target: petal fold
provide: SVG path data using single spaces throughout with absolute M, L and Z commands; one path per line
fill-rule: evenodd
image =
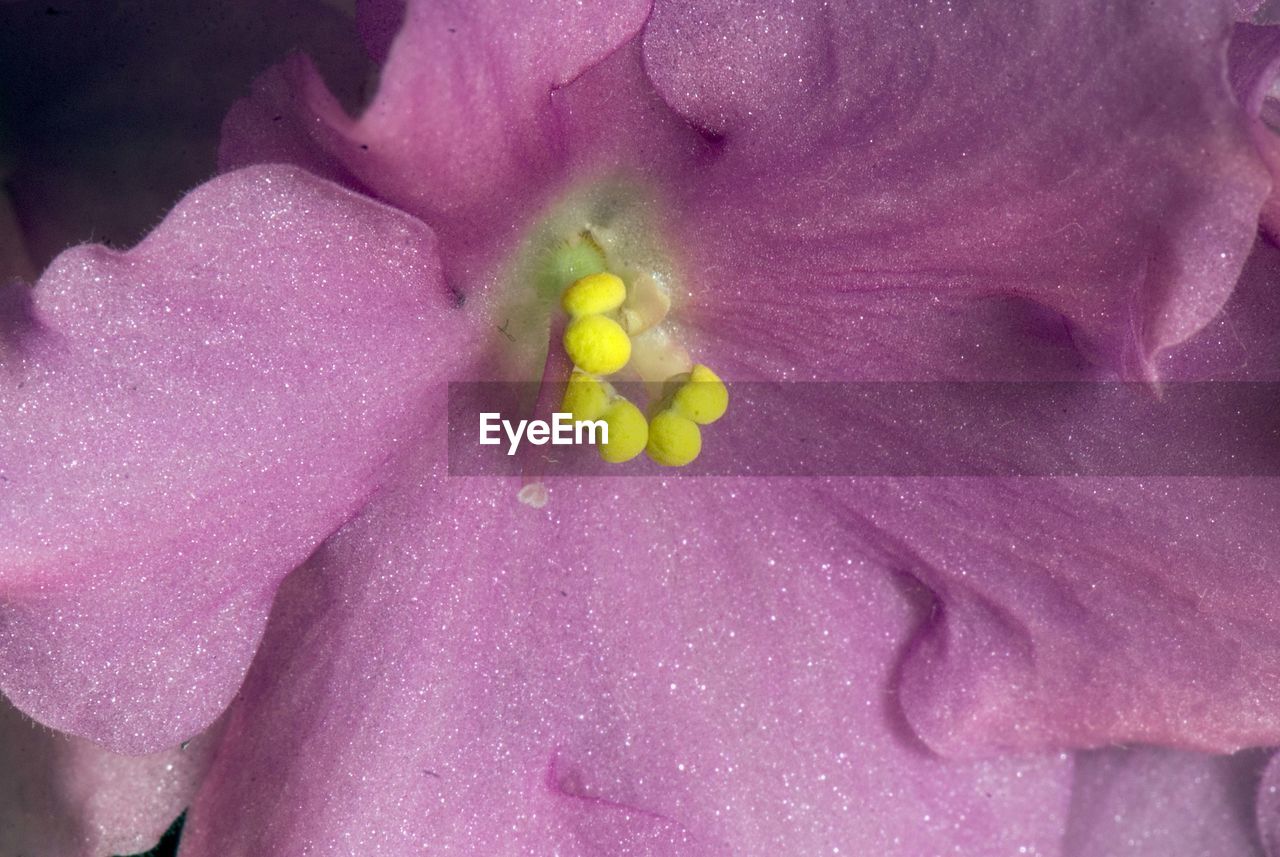
M 1260 214 L 1261 227 L 1275 240 L 1280 240 L 1280 196 L 1277 192 L 1277 179 L 1280 175 L 1280 138 L 1275 127 L 1280 123 L 1280 105 L 1272 91 L 1280 71 L 1280 26 L 1238 24 L 1234 27 L 1229 52 L 1229 67 L 1231 82 L 1250 119 L 1250 132 L 1260 156 L 1271 174 L 1271 191 Z
M 559 170 L 562 144 L 551 106 L 551 93 L 620 46 L 642 26 L 650 9 L 647 0 L 589 4 L 571 2 L 531 3 L 520 0 L 485 0 L 481 2 L 436 2 L 412 0 L 405 6 L 403 24 L 389 51 L 377 94 L 357 121 L 346 116 L 316 76 L 298 91 L 317 144 L 376 196 L 427 218 L 434 226 L 441 215 L 511 204 L 510 196 L 523 197 Z M 224 167 L 250 162 L 236 152 L 253 151 L 253 140 L 233 114 L 224 130 Z M 370 7 L 371 34 L 384 33 L 388 7 Z M 372 19 L 384 20 L 384 25 L 372 26 Z
M 1280 613 L 1279 538 L 1261 523 L 1280 515 L 1280 484 L 1257 476 L 1162 476 L 1159 470 L 1142 476 L 862 479 L 838 489 L 848 520 L 861 522 L 885 565 L 920 580 L 938 600 L 901 665 L 899 698 L 912 729 L 934 750 L 949 755 L 1146 742 L 1219 752 L 1280 742 Z M 933 301 L 901 290 L 852 294 L 799 303 L 788 294 L 751 299 L 731 308 L 700 304 L 690 321 L 707 360 L 729 378 L 918 380 L 922 378 L 1021 380 L 1030 386 L 1011 419 L 1038 447 L 1047 472 L 1062 472 L 1065 462 L 1057 437 L 1077 443 L 1085 458 L 1158 430 L 1143 419 L 1161 419 L 1158 399 L 1143 418 L 1111 408 L 1106 395 L 1091 396 L 1096 375 L 1064 341 L 1061 319 L 1008 300 Z M 1226 310 L 1196 337 L 1163 357 L 1159 370 L 1172 382 L 1275 382 L 1280 380 L 1280 251 L 1261 241 Z M 924 413 L 911 425 L 859 420 L 850 403 L 833 396 L 823 414 L 805 415 L 809 427 L 882 426 L 867 442 L 927 455 L 984 441 L 948 412 Z M 1223 420 L 1207 394 L 1180 434 L 1167 434 L 1189 447 L 1218 438 Z M 1274 409 L 1261 400 L 1245 433 L 1258 444 L 1239 453 L 1274 456 Z M 1036 382 L 1075 381 L 1081 394 L 1067 409 L 1037 403 Z M 796 443 L 793 424 L 748 426 L 758 450 Z
M 292 168 L 263 166 L 231 174 L 192 191 L 147 239 L 126 254 L 88 245 L 66 252 L 51 265 L 34 289 L 16 345 L 0 371 L 0 608 L 0 686 L 17 706 L 41 722 L 125 752 L 146 752 L 172 745 L 206 727 L 231 699 L 256 646 L 277 582 L 368 500 L 423 409 L 431 410 L 441 391 L 433 376 L 465 349 L 467 330 L 441 278 L 433 235 L 418 222 Z
M 1080 346 L 1106 367 L 1133 377 L 1151 377 L 1153 356 L 1198 331 L 1224 305 L 1251 245 L 1268 178 L 1247 133 L 1246 117 L 1226 83 L 1225 51 L 1230 31 L 1229 9 L 1197 1 L 1123 7 L 1101 2 L 1009 4 L 773 4 L 744 0 L 658 4 L 644 35 L 646 69 L 668 103 L 719 143 L 719 156 L 691 176 L 688 233 L 698 236 L 699 252 L 721 267 L 758 270 L 762 281 L 807 291 L 908 287 L 931 293 L 1005 294 L 1033 299 L 1069 317 Z M 743 293 L 732 281 L 717 281 L 726 301 Z
M 902 729 L 888 693 L 892 662 L 926 605 L 861 558 L 863 550 L 814 482 L 766 485 L 754 480 L 553 480 L 544 510 L 518 502 L 516 485 L 489 479 L 446 478 L 435 453 L 426 449 L 404 486 L 387 493 L 284 586 L 262 650 L 232 716 L 223 750 L 190 815 L 184 846 L 193 857 L 266 853 L 331 842 L 340 836 L 360 850 L 399 854 L 425 842 L 438 853 L 605 855 L 930 854 L 1057 853 L 1068 799 L 1069 756 L 949 763 L 927 753 Z
M 38 857 L 103 857 L 147 851 L 157 843 L 170 824 L 187 806 L 214 754 L 217 726 L 181 746 L 143 756 L 126 756 L 112 753 L 83 739 L 60 734 L 32 722 L 0 697 L 0 769 L 6 772 L 0 783 L 0 853 Z

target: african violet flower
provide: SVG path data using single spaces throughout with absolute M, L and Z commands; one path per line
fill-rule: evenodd
M 358 120 L 350 120 L 303 58 L 266 73 L 223 125 L 222 175 L 193 191 L 132 251 L 80 247 L 57 257 L 30 292 L 13 290 L 4 331 L 0 687 L 30 717 L 123 754 L 166 751 L 222 718 L 192 802 L 181 853 L 981 854 L 1236 853 L 1275 845 L 1276 804 L 1261 790 L 1262 842 L 1237 794 L 1266 756 L 1062 750 L 1139 743 L 1224 752 L 1280 740 L 1280 681 L 1274 485 L 1266 478 L 849 479 L 555 478 L 533 504 L 510 479 L 450 476 L 444 456 L 446 381 L 543 377 L 559 281 L 585 234 L 601 268 L 659 285 L 656 360 L 701 361 L 729 380 L 1276 378 L 1276 250 L 1261 245 L 1240 278 L 1269 189 L 1262 96 L 1280 52 L 1262 30 L 1228 86 L 1229 11 L 1207 3 L 842 5 L 422 3 L 363 9 L 366 43 L 385 62 L 378 91 Z M 797 422 L 751 427 L 771 444 L 797 443 Z M 1047 439 L 1058 415 L 1027 407 L 1025 431 Z M 1097 444 L 1124 433 L 1098 410 Z

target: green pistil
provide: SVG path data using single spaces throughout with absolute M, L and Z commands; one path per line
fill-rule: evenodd
M 588 275 L 604 272 L 607 268 L 604 254 L 590 234 L 584 232 L 547 249 L 540 259 L 534 278 L 536 290 L 544 298 L 557 298 L 572 283 Z

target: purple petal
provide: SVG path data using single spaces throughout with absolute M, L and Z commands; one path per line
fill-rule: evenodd
M 858 558 L 864 549 L 816 484 L 701 479 L 555 481 L 541 511 L 518 503 L 515 484 L 449 477 L 427 449 L 413 483 L 384 496 L 283 587 L 263 647 L 231 714 L 226 740 L 190 816 L 183 849 L 193 856 L 271 853 L 333 843 L 372 853 L 407 853 L 425 843 L 439 853 L 680 854 L 796 853 L 813 854 L 1055 853 L 1066 816 L 1068 757 L 946 763 L 922 750 L 900 726 L 889 692 L 893 662 L 925 604 Z
M 1223 306 L 1248 252 L 1269 181 L 1244 128 L 1244 117 L 1224 82 L 1229 15 L 1214 4 L 1188 0 L 1172 9 L 1141 5 L 1120 14 L 1111 3 L 931 5 L 906 10 L 897 3 L 830 8 L 817 3 L 774 6 L 731 0 L 658 5 L 644 36 L 646 69 L 671 105 L 721 142 L 720 156 L 698 174 L 686 228 L 713 266 L 754 271 L 753 282 L 835 290 L 901 288 L 925 293 L 1005 293 L 1031 298 L 1067 315 L 1083 348 L 1129 374 L 1150 374 L 1152 355 L 1193 335 Z M 744 295 L 745 287 L 722 281 L 713 286 L 726 302 Z
M 1262 856 L 1254 814 L 1254 798 L 1266 754 L 1254 750 L 1231 756 L 1214 756 L 1150 748 L 1129 749 L 1113 749 L 1077 754 L 1070 821 L 1065 839 L 1064 857 L 1095 857 L 1099 855 L 1124 855 L 1128 857 L 1203 857 L 1207 855 Z
M 728 0 L 658 6 L 644 34 L 643 59 L 621 43 L 638 25 L 642 7 L 597 21 L 548 15 L 499 19 L 489 4 L 467 15 L 434 5 L 412 5 L 372 106 L 357 122 L 349 121 L 313 74 L 294 81 L 306 143 L 287 146 L 292 162 L 335 161 L 371 193 L 424 217 L 446 236 L 461 228 L 471 246 L 510 232 L 566 173 L 588 175 L 592 165 L 630 169 L 663 187 L 697 268 L 752 273 L 746 286 L 738 278 L 710 277 L 697 285 L 724 303 L 759 297 L 758 284 L 832 289 L 912 289 L 926 295 L 1001 293 L 1035 300 L 1069 317 L 1079 344 L 1119 372 L 1149 376 L 1154 354 L 1191 336 L 1222 307 L 1250 246 L 1268 181 L 1239 105 L 1223 82 L 1230 16 L 1225 9 L 1188 1 L 1178 12 L 1142 7 L 1120 20 L 1103 8 L 1073 9 L 1049 3 L 1034 16 L 1008 7 L 904 13 L 899 5 L 841 11 L 791 6 L 784 12 Z M 261 122 L 227 122 L 223 163 L 236 166 L 282 155 Z M 640 61 L 660 92 L 704 136 L 705 156 L 689 158 L 689 136 L 670 132 L 671 116 L 653 104 L 655 93 L 633 80 Z M 256 112 L 278 112 L 283 101 L 266 99 Z M 466 229 L 443 220 L 465 214 Z
M 443 3 L 414 0 L 405 9 L 405 20 L 384 67 L 378 94 L 358 121 L 349 120 L 316 79 L 299 92 L 313 117 L 319 143 L 377 196 L 426 217 L 484 206 L 504 205 L 504 195 L 526 196 L 556 172 L 560 144 L 548 94 L 618 47 L 640 28 L 648 11 L 647 0 L 585 6 L 572 2 L 532 4 L 515 0 L 487 0 L 477 3 Z M 223 136 L 244 140 L 222 155 L 224 167 L 244 163 L 236 153 L 252 146 L 252 139 L 231 116 Z
M 901 699 L 914 729 L 936 750 L 957 755 L 981 749 L 1100 745 L 1112 742 L 1145 741 L 1218 750 L 1275 742 L 1280 735 L 1280 689 L 1273 669 L 1280 641 L 1273 597 L 1277 585 L 1269 559 L 1280 546 L 1269 533 L 1258 533 L 1256 522 L 1280 511 L 1274 486 L 1265 478 L 1118 478 L 1091 479 L 904 482 L 865 492 L 857 505 L 886 535 L 888 550 L 939 595 L 941 606 L 903 665 Z
M 786 47 L 766 41 L 805 32 L 802 23 L 755 32 L 729 9 L 716 20 L 734 36 L 692 52 L 696 65 L 662 53 L 667 24 L 656 19 L 646 35 L 651 75 L 685 74 L 676 107 L 700 114 L 719 156 L 693 158 L 635 78 L 631 49 L 622 49 L 555 93 L 570 162 L 590 163 L 593 150 L 583 142 L 595 118 L 601 148 L 622 162 L 702 164 L 685 176 L 689 208 L 679 212 L 695 293 L 671 315 L 695 351 L 731 378 L 1000 378 L 1085 380 L 1095 376 L 1076 353 L 1081 333 L 1117 356 L 1126 338 L 1145 366 L 1153 351 L 1205 325 L 1234 283 L 1238 257 L 1253 235 L 1265 181 L 1243 128 L 1244 116 L 1223 83 L 1223 58 L 1204 43 L 1225 45 L 1227 24 L 1198 7 L 1182 16 L 1148 18 L 1144 9 L 1110 30 L 1078 32 L 1080 38 L 1000 43 L 987 53 L 1009 70 L 1008 87 L 974 96 L 991 60 L 978 49 L 997 25 L 893 31 L 934 58 L 926 76 L 908 51 L 892 74 L 880 68 L 870 82 L 836 76 L 809 90 L 819 99 L 783 116 L 765 102 L 772 81 L 814 74 L 768 63 L 806 61 L 807 38 Z M 1219 750 L 1280 739 L 1280 688 L 1270 665 L 1280 644 L 1271 597 L 1256 597 L 1275 580 L 1265 557 L 1278 550 L 1252 523 L 1280 510 L 1267 480 L 868 482 L 840 492 L 850 514 L 866 518 L 886 561 L 925 582 L 941 605 L 903 667 L 903 703 L 912 725 L 933 748 L 950 753 L 1144 740 Z M 1234 377 L 1242 364 L 1266 379 L 1280 313 L 1257 281 L 1224 319 L 1161 364 L 1170 377 Z M 1173 340 L 1150 340 L 1149 311 L 1193 320 Z M 1172 246 L 1198 255 L 1173 280 L 1158 274 Z M 1095 415 L 1098 443 L 1114 443 L 1128 431 L 1103 410 Z M 1054 415 L 1028 409 L 1026 429 L 1051 443 Z M 1206 163 L 1182 162 L 1183 154 L 1213 120 Z M 756 45 L 745 83 L 717 51 L 740 57 L 743 45 Z M 831 96 L 850 96 L 839 129 L 830 128 Z M 641 140 L 652 149 L 627 155 L 618 140 Z M 850 149 L 852 132 L 873 134 L 870 143 Z M 784 425 L 760 436 L 791 443 Z M 973 44 L 947 43 L 951 31 L 969 33 Z M 1076 98 L 1097 103 L 1085 123 Z M 953 102 L 982 120 L 953 116 Z M 1236 330 L 1260 337 L 1246 348 Z M 1137 66 L 1161 72 L 1134 78 Z M 920 97 L 903 103 L 901 86 Z M 1066 23 L 1087 28 L 1090 15 Z
M 863 480 L 840 489 L 841 502 L 851 519 L 863 518 L 886 563 L 924 582 L 940 603 L 904 663 L 900 698 L 912 727 L 933 749 L 949 754 L 1147 741 L 1220 751 L 1280 741 L 1280 678 L 1274 666 L 1280 654 L 1280 583 L 1274 571 L 1280 536 L 1258 523 L 1280 515 L 1280 485 L 1268 478 L 1116 478 Z M 782 293 L 721 307 L 698 305 L 691 321 L 706 359 L 731 378 L 1007 378 L 1025 380 L 1090 380 L 1053 317 L 1010 301 L 935 301 L 902 290 L 834 296 L 807 306 Z M 1280 293 L 1274 287 L 1280 267 L 1280 251 L 1261 243 L 1225 313 L 1186 345 L 1168 353 L 1160 368 L 1170 379 L 1280 380 Z M 1043 461 L 1063 461 L 1055 440 L 1068 424 L 1096 449 L 1122 443 L 1150 426 L 1127 423 L 1101 399 L 1068 419 L 1029 400 L 1017 423 L 1040 444 Z M 941 412 L 925 425 L 886 429 L 883 440 L 954 449 L 967 430 Z M 791 425 L 754 427 L 764 446 L 794 443 Z M 1212 413 L 1196 420 L 1195 443 L 1216 430 Z
M 80 247 L 57 258 L 35 288 L 25 331 L 0 377 L 0 528 L 7 536 L 0 562 L 0 683 L 15 705 L 42 722 L 131 753 L 168 747 L 209 725 L 233 695 L 256 647 L 277 582 L 366 501 L 421 411 L 435 406 L 452 359 L 464 352 L 469 330 L 442 283 L 432 236 L 420 223 L 292 168 L 266 167 L 237 172 L 198 188 L 140 245 L 124 255 L 98 247 Z
M 356 19 L 361 38 L 371 58 L 380 64 L 384 63 L 389 53 L 392 42 L 403 25 L 405 14 L 405 0 L 358 0 L 356 7 Z
M 150 849 L 188 804 L 212 758 L 216 735 L 205 733 L 183 746 L 144 756 L 125 756 L 112 753 L 87 741 L 53 732 L 30 721 L 0 697 L 0 769 L 6 772 L 0 780 L 0 853 L 33 857 L 99 857 L 110 854 L 133 854 Z
M 1272 175 L 1272 190 L 1261 212 L 1261 225 L 1274 238 L 1280 235 L 1280 195 L 1276 190 L 1280 169 L 1280 135 L 1267 123 L 1276 124 L 1277 100 L 1269 93 L 1280 72 L 1280 27 L 1237 24 L 1233 30 L 1229 55 L 1229 69 L 1232 84 L 1249 117 L 1249 128 L 1260 155 Z
M 468 296 L 485 290 L 514 253 L 523 231 L 571 184 L 620 173 L 650 186 L 681 188 L 693 181 L 708 149 L 706 141 L 663 102 L 644 73 L 638 39 L 625 37 L 644 18 L 639 7 L 619 19 L 625 7 L 597 5 L 578 13 L 592 32 L 586 37 L 570 28 L 550 39 L 573 39 L 573 51 L 543 54 L 487 47 L 550 25 L 532 6 L 509 18 L 497 17 L 483 4 L 466 27 L 453 21 L 446 7 L 423 4 L 424 11 L 406 25 L 397 54 L 383 71 L 379 96 L 358 121 L 351 120 L 328 89 L 319 71 L 304 57 L 295 57 L 259 77 L 250 96 L 236 103 L 225 121 L 219 157 L 223 169 L 285 161 L 394 204 L 422 218 L 439 234 L 450 284 Z M 443 40 L 450 46 L 447 65 L 438 50 L 424 50 L 421 43 Z

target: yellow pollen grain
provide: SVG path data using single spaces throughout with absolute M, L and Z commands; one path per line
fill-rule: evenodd
M 714 372 L 703 364 L 695 364 L 692 369 L 688 380 L 679 387 L 672 398 L 672 407 L 681 414 L 701 425 L 712 423 L 724 415 L 728 406 L 728 392 L 724 383 Z
M 603 418 L 608 428 L 608 442 L 600 444 L 599 451 L 601 458 L 610 463 L 621 463 L 633 459 L 645 449 L 648 441 L 649 427 L 644 415 L 634 404 L 623 398 L 619 398 L 610 405 Z
M 672 410 L 664 410 L 656 415 L 649 424 L 649 434 L 646 449 L 648 456 L 657 463 L 664 466 L 683 466 L 695 460 L 701 451 L 701 432 L 694 421 Z
M 583 277 L 572 283 L 561 295 L 561 305 L 570 316 L 575 318 L 611 312 L 621 306 L 626 298 L 626 288 L 624 282 L 617 276 L 608 272 L 600 272 Z
M 602 315 L 588 315 L 573 319 L 566 328 L 563 340 L 564 348 L 575 366 L 588 373 L 596 375 L 608 375 L 618 371 L 626 365 L 631 355 L 631 341 L 618 323 Z

